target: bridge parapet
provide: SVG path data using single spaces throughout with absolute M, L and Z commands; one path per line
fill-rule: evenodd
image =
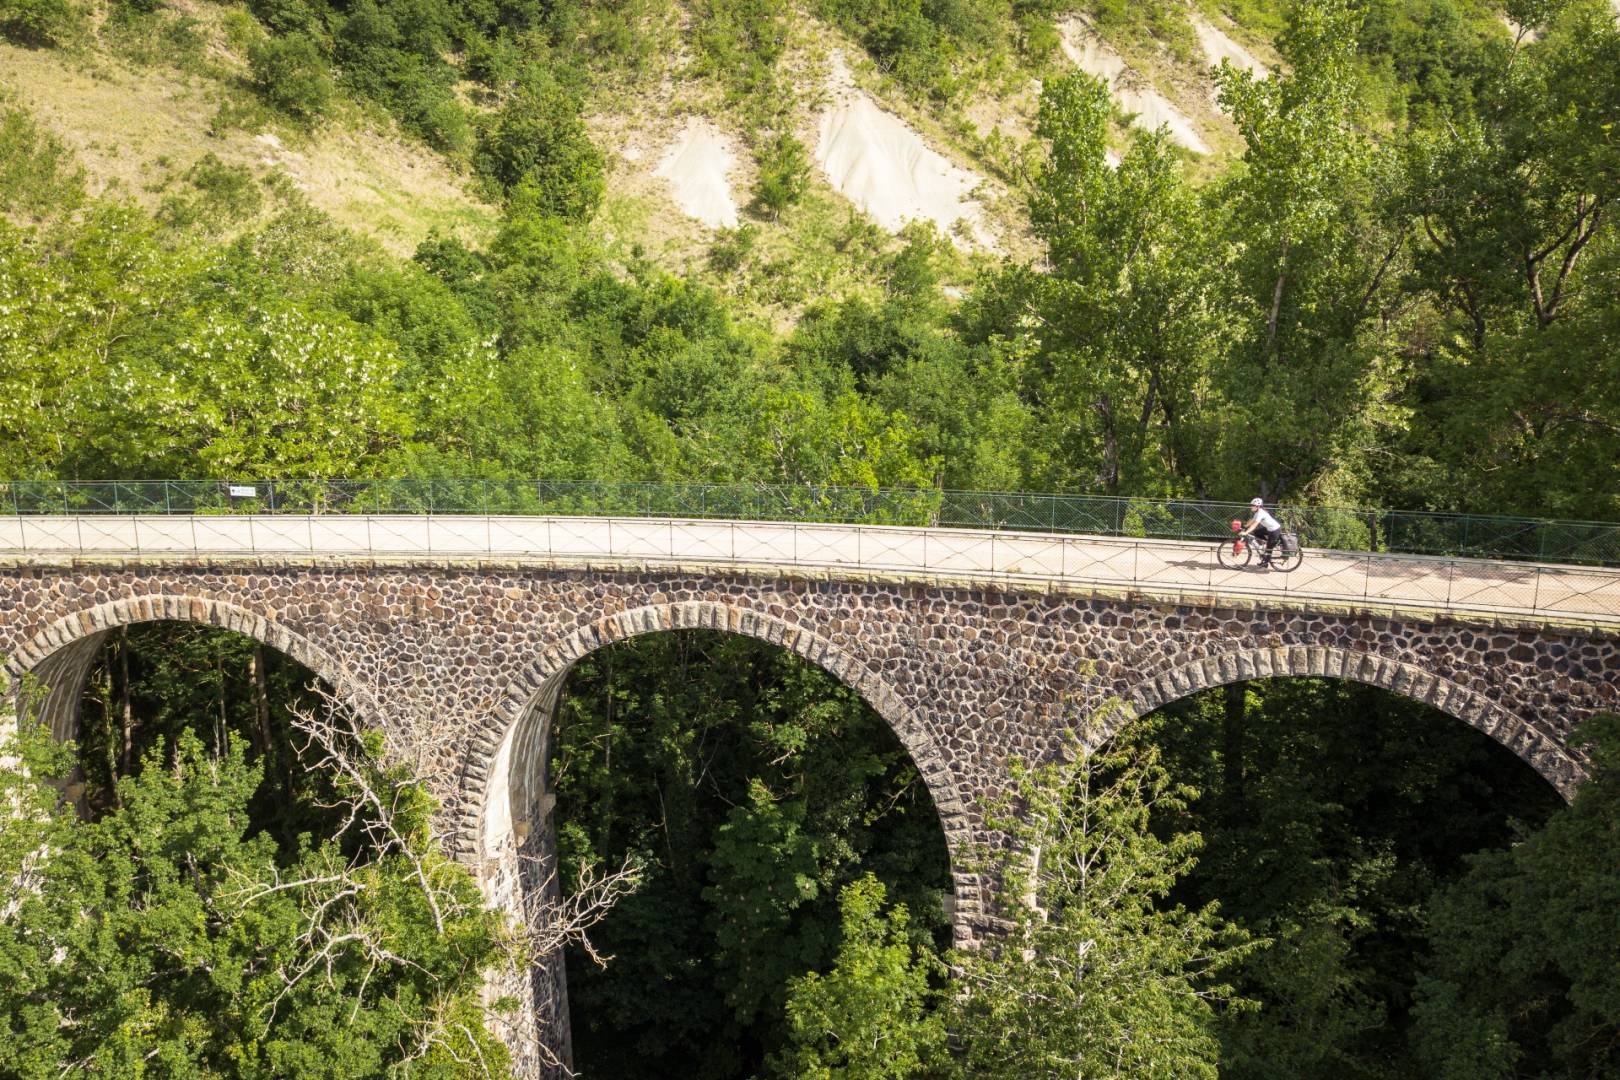
M 152 560 L 169 559 L 356 558 L 570 562 L 601 568 L 630 564 L 861 577 L 876 573 L 931 579 L 949 578 L 1059 589 L 1087 586 L 1122 587 L 1155 598 L 1203 602 L 1218 598 L 1275 599 L 1620 625 L 1620 569 L 1512 561 L 1307 549 L 1304 563 L 1289 574 L 1221 567 L 1211 544 L 1154 539 L 893 526 L 633 518 L 361 515 L 44 515 L 0 518 L 0 558 L 51 559 L 66 556 Z

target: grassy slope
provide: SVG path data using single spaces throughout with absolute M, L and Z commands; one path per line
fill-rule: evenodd
M 237 59 L 216 47 L 206 75 L 163 64 L 130 65 L 97 48 L 73 53 L 23 49 L 0 42 L 0 85 L 44 127 L 68 146 L 85 169 L 91 193 L 114 193 L 155 208 L 196 161 L 209 152 L 228 164 L 247 166 L 258 178 L 284 177 L 313 204 L 344 226 L 371 237 L 392 253 L 409 254 L 431 228 L 454 232 L 472 239 L 488 234 L 497 213 L 474 197 L 467 182 L 436 156 L 358 109 L 311 136 L 275 125 L 255 135 L 238 128 L 210 135 L 210 124 L 221 104 L 240 94 L 229 74 Z M 206 17 L 209 5 L 196 9 Z

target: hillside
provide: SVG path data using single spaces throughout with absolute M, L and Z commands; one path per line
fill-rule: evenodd
M 205 63 L 182 69 L 163 62 L 132 64 L 111 48 L 72 53 L 25 48 L 0 41 L 0 90 L 68 148 L 84 169 L 91 194 L 132 199 L 153 211 L 190 190 L 186 174 L 207 155 L 247 171 L 274 193 L 282 183 L 341 225 L 376 240 L 389 252 L 406 256 L 434 228 L 479 240 L 491 232 L 497 214 L 441 156 L 399 133 L 385 116 L 367 116 L 359 109 L 311 134 L 271 122 L 258 131 L 216 124 L 216 117 L 243 93 L 235 84 L 244 65 L 223 43 L 209 35 Z M 202 8 L 201 27 L 216 21 L 225 9 Z
M 1231 155 L 1238 142 L 1217 107 L 1205 66 L 1226 57 L 1255 70 L 1276 59 L 1264 40 L 1219 14 L 1192 16 L 1199 48 L 1179 55 L 1120 31 L 1119 48 L 1104 41 L 1085 16 L 1064 16 L 1048 24 L 1060 49 L 1003 50 L 978 66 L 948 100 L 906 81 L 840 29 L 802 8 L 773 13 L 775 65 L 766 109 L 713 38 L 714 12 L 643 5 L 623 30 L 623 55 L 611 57 L 592 74 L 583 100 L 587 126 L 607 160 L 607 196 L 597 224 L 609 246 L 636 246 L 670 269 L 708 278 L 752 310 L 791 319 L 808 298 L 870 286 L 871 273 L 851 244 L 853 221 L 868 221 L 893 234 L 908 220 L 923 220 L 951 238 L 959 256 L 951 276 L 967 282 L 975 254 L 1030 256 L 1018 154 L 1030 139 L 1041 76 L 1075 66 L 1102 76 L 1113 84 L 1122 117 L 1147 128 L 1167 122 L 1176 141 L 1195 154 Z M 489 236 L 497 211 L 465 156 L 401 128 L 372 98 L 339 90 L 316 126 L 266 105 L 254 87 L 248 52 L 264 39 L 265 27 L 240 7 L 189 1 L 96 11 L 54 48 L 0 43 L 0 88 L 83 164 L 91 193 L 131 198 L 154 211 L 188 192 L 187 174 L 203 157 L 247 170 L 271 191 L 294 190 L 336 222 L 402 255 L 435 229 L 476 242 Z M 775 130 L 792 133 L 808 157 L 803 194 L 785 216 L 758 203 L 763 119 Z M 465 82 L 454 92 L 475 118 L 493 105 L 490 95 Z M 717 240 L 747 248 L 743 259 L 710 258 Z
M 863 48 L 862 29 L 894 38 L 835 4 L 812 9 L 650 0 L 609 14 L 582 8 L 570 30 L 588 57 L 568 78 L 605 165 L 605 197 L 594 227 L 608 249 L 708 281 L 747 311 L 784 327 L 815 297 L 872 291 L 870 224 L 892 236 L 908 221 L 924 221 L 952 241 L 942 286 L 959 292 L 986 257 L 1028 260 L 1037 252 L 1028 229 L 1026 155 L 1042 80 L 1079 69 L 1103 79 L 1115 99 L 1114 162 L 1131 129 L 1165 128 L 1198 175 L 1213 175 L 1242 148 L 1235 127 L 1219 106 L 1210 68 L 1223 61 L 1260 76 L 1281 62 L 1271 42 L 1282 22 L 1275 4 L 1237 5 L 1228 10 L 1155 4 L 1125 8 L 976 10 L 991 23 L 960 41 L 948 20 L 886 52 Z M 155 212 L 193 195 L 201 160 L 246 170 L 271 196 L 256 202 L 262 217 L 294 192 L 339 224 L 402 256 L 433 231 L 480 243 L 493 231 L 500 194 L 479 178 L 469 132 L 500 103 L 486 72 L 520 63 L 524 46 L 511 39 L 465 51 L 432 77 L 442 98 L 429 106 L 401 104 L 398 91 L 339 63 L 317 120 L 277 97 L 249 61 L 273 29 L 245 9 L 203 0 L 112 4 L 79 11 L 54 48 L 50 28 L 0 44 L 0 88 L 83 164 L 91 193 L 131 198 Z M 760 197 L 763 155 L 787 137 L 800 161 L 790 202 L 769 207 Z M 554 34 L 527 47 L 544 63 L 562 48 Z M 1503 17 L 1480 6 L 1469 17 L 1506 35 Z M 225 233 L 250 224 L 238 207 Z

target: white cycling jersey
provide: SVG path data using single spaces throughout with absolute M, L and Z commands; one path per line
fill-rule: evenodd
M 1265 508 L 1256 508 L 1253 515 L 1257 531 L 1266 532 L 1280 529 L 1281 525 Z

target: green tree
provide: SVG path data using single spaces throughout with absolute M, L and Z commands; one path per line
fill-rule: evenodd
M 1265 78 L 1225 65 L 1219 72 L 1220 100 L 1245 141 L 1244 165 L 1221 184 L 1215 196 L 1232 216 L 1225 228 L 1232 244 L 1228 304 L 1239 324 L 1239 339 L 1217 376 L 1220 393 L 1234 413 L 1219 429 L 1226 482 L 1217 490 L 1229 497 L 1257 493 L 1275 500 L 1304 489 L 1320 497 L 1352 498 L 1370 448 L 1388 440 L 1387 425 L 1398 419 L 1387 407 L 1394 362 L 1386 297 L 1394 286 L 1406 239 L 1405 220 L 1389 212 L 1383 198 L 1400 178 L 1394 157 L 1370 141 L 1354 63 L 1360 12 L 1346 0 L 1307 0 L 1291 9 L 1288 27 L 1278 44 L 1292 70 Z
M 782 211 L 800 202 L 808 185 L 809 177 L 809 158 L 805 147 L 790 131 L 783 131 L 770 138 L 755 156 L 759 172 L 755 193 L 759 206 L 770 213 L 773 218 L 779 218 Z
M 1589 751 L 1589 775 L 1569 806 L 1555 813 L 1543 828 L 1506 850 L 1472 856 L 1466 877 L 1437 895 L 1429 908 L 1430 959 L 1416 992 L 1414 1047 L 1426 1074 L 1445 1080 L 1487 1080 L 1532 1075 L 1552 1080 L 1620 1077 L 1620 716 L 1607 715 L 1590 718 L 1576 733 Z
M 164 356 L 140 355 L 115 365 L 113 377 L 134 385 L 154 388 L 150 401 L 148 460 L 162 461 L 176 475 L 318 477 L 354 475 L 372 470 L 409 434 L 412 424 L 395 380 L 400 360 L 388 343 L 339 315 L 308 309 L 297 303 L 268 300 L 239 309 L 216 308 L 200 312 Z M 161 371 L 146 365 L 162 363 Z
M 1259 1008 L 1226 1014 L 1220 1022 L 1221 1076 L 1230 1080 L 1280 1080 L 1303 1075 L 1372 1080 L 1429 1074 L 1409 1053 L 1410 1003 L 1425 945 L 1422 911 L 1435 889 L 1463 874 L 1465 854 L 1506 846 L 1520 821 L 1534 826 L 1558 806 L 1557 792 L 1510 751 L 1450 716 L 1374 687 L 1332 680 L 1279 679 L 1233 684 L 1186 698 L 1157 713 L 1157 740 L 1174 775 L 1200 790 L 1201 796 L 1158 828 L 1194 828 L 1206 840 L 1197 865 L 1172 894 L 1191 908 L 1219 899 L 1223 916 L 1269 944 L 1227 970 L 1226 980 Z
M 998 914 L 1006 923 L 1003 937 L 957 956 L 961 992 L 953 1007 L 949 1028 L 963 1042 L 958 1064 L 962 1076 L 1032 1078 L 1115 1075 L 1169 1080 L 1218 1075 L 1217 1011 L 1243 1004 L 1219 978 L 1253 947 L 1246 934 L 1223 921 L 1212 903 L 1193 911 L 1167 901 L 1171 891 L 1193 866 L 1201 840 L 1194 832 L 1176 832 L 1163 839 L 1152 828 L 1153 816 L 1176 813 L 1197 793 L 1172 780 L 1142 724 L 1092 750 L 1072 733 L 1064 758 L 1038 767 L 1015 761 L 1004 794 L 986 805 L 986 824 L 1005 837 L 1006 844 L 979 852 L 983 872 L 999 883 Z
M 788 984 L 787 1012 L 791 1047 L 773 1062 L 774 1071 L 785 1080 L 907 1080 L 936 1069 L 944 1060 L 946 1032 L 940 1004 L 945 967 L 925 941 L 917 941 L 911 931 L 909 911 L 900 903 L 885 909 L 886 889 L 874 876 L 868 874 L 844 887 L 840 895 L 841 939 L 836 963 L 824 974 L 812 971 Z
M 839 889 L 869 871 L 912 913 L 908 931 L 917 939 L 941 934 L 945 924 L 940 894 L 950 885 L 937 814 L 915 767 L 879 717 L 825 672 L 779 649 L 743 637 L 688 630 L 611 646 L 583 659 L 564 688 L 553 735 L 550 775 L 556 778 L 559 850 L 564 868 L 589 858 L 616 860 L 627 850 L 646 855 L 647 882 L 592 933 L 593 944 L 614 957 L 604 970 L 571 953 L 568 974 L 577 1067 L 630 1080 L 680 1074 L 719 1080 L 759 1075 L 767 1056 L 788 1046 L 786 1003 L 790 979 L 833 967 L 839 948 Z
M 481 136 L 476 160 L 479 171 L 518 208 L 578 221 L 588 220 L 601 202 L 604 189 L 605 163 L 600 151 L 594 146 L 579 114 L 580 104 L 576 97 L 544 69 L 532 64 L 521 76 L 510 98 L 488 123 Z
M 187 243 L 160 244 L 151 220 L 132 208 L 96 203 L 81 220 L 62 222 L 51 228 L 20 230 L 0 221 L 0 386 L 0 467 L 11 476 L 35 478 L 67 474 L 109 475 L 109 463 L 138 451 L 130 434 L 141 427 L 141 412 L 152 397 L 153 384 L 115 370 L 132 345 L 173 324 L 197 255 Z
M 286 35 L 269 37 L 254 43 L 249 50 L 249 64 L 253 82 L 267 103 L 306 125 L 314 125 L 324 118 L 330 107 L 334 92 L 326 60 L 317 42 L 306 34 L 292 33 Z
M 428 839 L 432 803 L 417 787 L 367 765 L 368 780 L 389 794 L 398 845 L 358 855 L 341 839 L 305 836 L 291 861 L 278 861 L 276 841 L 253 828 L 246 807 L 260 781 L 259 769 L 245 765 L 242 747 L 215 756 L 187 731 L 169 759 L 158 746 L 135 775 L 120 779 L 117 806 L 86 822 L 61 794 L 74 762 L 73 750 L 30 726 L 11 747 L 27 768 L 0 770 L 0 876 L 13 886 L 0 918 L 0 1073 L 32 1080 L 72 1072 L 250 1077 L 444 1076 L 477 1057 L 497 1076 L 507 1072 L 506 1052 L 484 1025 L 483 972 L 503 957 L 504 929 L 465 869 L 433 850 Z
M 1207 223 L 1212 216 L 1183 178 L 1164 134 L 1138 136 L 1116 169 L 1106 160 L 1112 108 L 1106 87 L 1086 74 L 1071 74 L 1045 83 L 1036 130 L 1047 146 L 1031 200 L 1031 222 L 1045 249 L 1048 273 L 1009 267 L 977 299 L 971 340 L 984 342 L 1016 381 L 1022 398 L 1047 422 L 1031 426 L 1046 461 L 1036 482 L 1067 487 L 1079 482 L 1113 494 L 1173 491 L 1203 484 L 1211 363 L 1232 341 L 1232 326 L 1216 301 L 1223 242 Z
M 1522 54 L 1498 54 L 1483 91 L 1488 106 L 1470 118 L 1413 132 L 1405 143 L 1402 212 L 1411 215 L 1418 234 L 1409 286 L 1432 303 L 1443 330 L 1427 349 L 1413 388 L 1414 418 L 1408 452 L 1439 475 L 1406 497 L 1446 506 L 1592 518 L 1620 513 L 1615 494 L 1620 446 L 1620 403 L 1614 395 L 1620 372 L 1613 347 L 1620 250 L 1611 218 L 1620 193 L 1620 163 L 1611 134 L 1620 122 L 1620 92 L 1608 74 L 1620 60 L 1620 30 L 1607 15 L 1577 19 L 1567 30 Z

